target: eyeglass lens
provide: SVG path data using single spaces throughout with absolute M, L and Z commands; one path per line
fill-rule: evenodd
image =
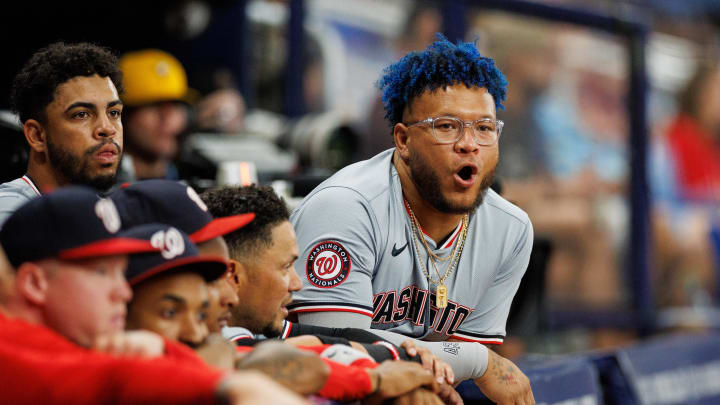
M 475 140 L 481 144 L 493 144 L 497 139 L 499 127 L 498 123 L 494 120 L 489 119 L 485 119 L 467 122 L 451 117 L 441 117 L 433 119 L 433 130 L 438 141 L 450 143 L 455 142 L 461 138 L 463 134 L 463 130 L 466 125 L 473 129 Z

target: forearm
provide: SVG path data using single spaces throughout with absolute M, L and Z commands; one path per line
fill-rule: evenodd
M 328 366 L 317 356 L 302 351 L 284 343 L 274 342 L 260 344 L 254 351 L 243 357 L 238 361 L 237 368 L 242 369 L 252 369 L 260 371 L 287 388 L 299 394 L 306 395 L 318 392 L 324 385 L 328 377 L 329 371 Z
M 514 363 L 489 350 L 489 358 L 487 370 L 482 377 L 474 379 L 475 383 L 488 398 L 495 403 L 501 404 L 510 403 L 522 403 L 534 405 L 535 403 L 529 380 L 525 375 Z
M 410 339 L 414 341 L 416 345 L 428 348 L 436 356 L 441 360 L 446 362 L 452 367 L 456 381 L 468 379 L 475 379 L 484 375 L 488 365 L 488 349 L 483 345 L 479 343 L 465 342 L 428 342 L 412 338 L 392 332 L 372 329 L 372 332 L 380 336 L 394 344 L 399 345 L 403 342 Z

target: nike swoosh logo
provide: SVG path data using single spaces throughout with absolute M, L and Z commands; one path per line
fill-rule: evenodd
M 395 243 L 393 246 L 393 248 L 391 253 L 393 257 L 395 257 L 402 253 L 404 249 L 408 246 L 408 245 L 407 241 L 406 244 L 399 249 L 398 250 Z

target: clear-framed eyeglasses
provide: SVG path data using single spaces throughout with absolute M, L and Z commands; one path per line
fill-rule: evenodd
M 462 138 L 466 127 L 470 128 L 473 134 L 473 138 L 479 145 L 488 146 L 495 144 L 500 136 L 504 123 L 502 120 L 484 118 L 472 121 L 464 121 L 455 117 L 444 116 L 440 117 L 430 117 L 424 120 L 406 124 L 407 128 L 420 125 L 430 125 L 432 129 L 432 133 L 436 140 L 440 144 L 454 144 Z

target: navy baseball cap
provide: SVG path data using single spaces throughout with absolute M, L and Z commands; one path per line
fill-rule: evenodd
M 0 230 L 0 242 L 11 264 L 16 267 L 26 262 L 52 258 L 70 260 L 156 250 L 147 239 L 139 238 L 122 231 L 122 224 L 115 205 L 110 199 L 100 197 L 91 188 L 73 186 L 60 189 L 32 200 L 23 205 L 9 217 Z
M 226 234 L 242 227 L 254 219 L 255 213 L 249 213 L 213 219 L 206 206 L 197 193 L 190 187 L 182 183 L 168 180 L 153 179 L 136 182 L 120 189 L 111 194 L 110 198 L 116 203 L 124 227 L 131 227 L 151 223 L 161 223 L 170 225 L 188 234 L 191 240 L 196 243 L 201 243 Z
M 137 254 L 130 256 L 126 277 L 130 285 L 134 286 L 161 273 L 184 271 L 196 272 L 209 282 L 216 280 L 222 276 L 227 270 L 227 263 L 224 258 L 212 256 L 200 256 L 197 246 L 192 242 L 187 234 L 171 226 L 155 223 L 133 227 L 128 233 L 142 239 L 149 239 L 152 246 L 158 249 L 157 251 Z

